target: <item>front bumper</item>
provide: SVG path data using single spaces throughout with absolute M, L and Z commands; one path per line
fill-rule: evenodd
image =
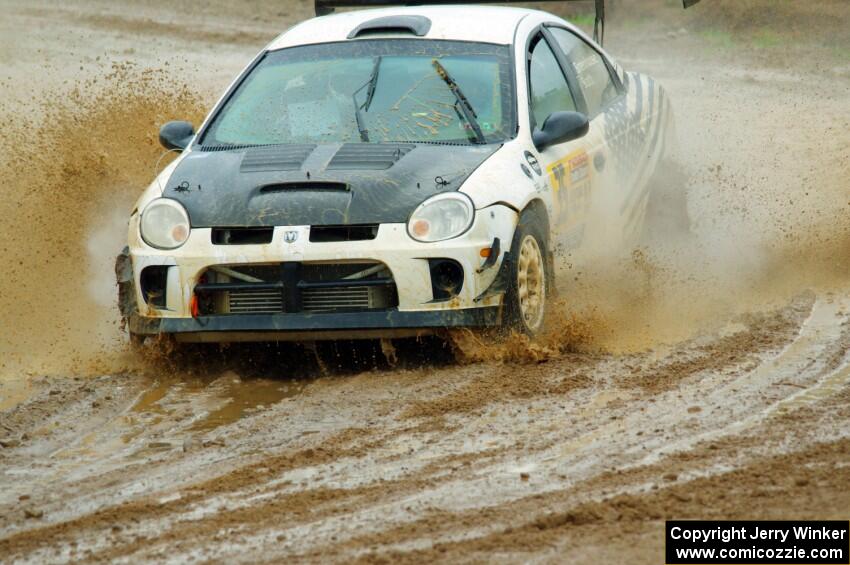
M 440 329 L 456 327 L 484 327 L 499 323 L 500 307 L 486 307 L 460 310 L 405 312 L 396 310 L 381 312 L 358 312 L 315 314 L 294 313 L 247 315 L 205 316 L 194 318 L 154 318 L 131 315 L 128 325 L 131 332 L 141 335 L 172 334 L 179 341 L 199 342 L 210 341 L 272 341 L 334 339 L 363 339 L 389 337 L 411 337 L 428 334 Z
M 132 268 L 124 269 L 126 281 L 124 295 L 131 293 L 134 304 L 122 310 L 133 333 L 146 335 L 168 333 L 187 341 L 227 341 L 399 336 L 433 332 L 437 328 L 490 326 L 499 323 L 501 294 L 492 290 L 517 223 L 515 211 L 501 204 L 478 210 L 472 228 L 459 238 L 437 243 L 420 243 L 409 237 L 403 224 L 381 224 L 375 239 L 362 241 L 310 242 L 310 226 L 276 226 L 269 244 L 213 245 L 210 229 L 193 229 L 188 241 L 179 249 L 168 251 L 154 249 L 144 244 L 138 234 L 138 215 L 131 218 L 128 260 Z M 365 261 L 382 262 L 391 272 L 397 292 L 397 307 L 379 311 L 319 313 L 234 314 L 192 317 L 190 304 L 201 274 L 212 266 L 241 266 L 297 262 L 302 264 Z M 452 259 L 462 266 L 465 281 L 459 293 L 448 300 L 436 300 L 432 288 L 428 259 Z M 168 266 L 168 280 L 164 303 L 154 306 L 141 292 L 140 273 L 149 266 Z M 503 244 L 497 261 L 485 262 L 479 251 L 491 246 L 497 237 Z

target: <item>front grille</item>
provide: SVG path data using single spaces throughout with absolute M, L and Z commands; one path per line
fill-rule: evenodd
M 266 244 L 271 242 L 273 238 L 273 227 L 260 227 L 256 228 L 213 228 L 211 231 L 211 239 L 213 244 L 218 245 L 236 245 L 259 244 Z
M 319 226 L 311 226 L 309 236 L 310 242 L 333 242 L 352 241 L 371 240 L 376 238 L 378 231 L 378 224 L 365 224 L 361 225 L 341 225 Z
M 203 315 L 348 312 L 386 310 L 398 306 L 396 288 L 390 272 L 381 262 L 359 262 L 355 263 L 284 263 L 246 266 L 232 265 L 211 267 L 204 273 L 195 289 L 198 306 L 198 314 Z

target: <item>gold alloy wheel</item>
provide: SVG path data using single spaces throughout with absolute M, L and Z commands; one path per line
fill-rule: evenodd
M 522 241 L 520 248 L 517 275 L 517 285 L 520 314 L 527 328 L 532 331 L 538 331 L 543 322 L 545 303 L 545 284 L 544 261 L 541 250 L 537 241 L 532 235 L 526 235 Z

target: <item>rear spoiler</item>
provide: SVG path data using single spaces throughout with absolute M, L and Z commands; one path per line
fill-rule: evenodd
M 318 17 L 332 13 L 337 8 L 369 8 L 389 6 L 445 5 L 468 4 L 489 4 L 514 3 L 518 0 L 426 0 L 422 1 L 414 0 L 315 0 L 315 12 Z M 595 7 L 594 40 L 602 45 L 604 37 L 605 5 L 605 0 L 593 0 Z M 689 8 L 701 0 L 682 0 L 684 8 Z M 573 2 L 582 1 L 586 2 L 591 0 L 536 0 L 542 2 Z

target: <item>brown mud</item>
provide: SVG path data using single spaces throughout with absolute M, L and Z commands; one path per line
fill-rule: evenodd
M 264 42 L 310 12 L 308 4 L 151 2 L 125 5 L 89 0 L 61 9 L 50 3 L 0 1 L 0 89 L 4 151 L 0 153 L 0 265 L 0 556 L 19 562 L 153 561 L 296 562 L 662 562 L 664 519 L 847 519 L 850 446 L 850 190 L 850 38 L 850 6 L 845 2 L 786 3 L 769 14 L 763 1 L 707 1 L 685 15 L 660 1 L 616 3 L 606 47 L 626 68 L 644 70 L 665 84 L 677 111 L 679 170 L 659 178 L 667 190 L 687 190 L 691 230 L 674 229 L 664 216 L 650 219 L 656 228 L 631 249 L 605 245 L 606 237 L 558 260 L 559 302 L 545 336 L 534 342 L 458 331 L 444 340 L 310 347 L 287 344 L 148 349 L 145 355 L 130 354 L 116 312 L 112 260 L 122 246 L 131 203 L 167 160 L 157 142 L 157 125 L 172 118 L 199 122 L 219 91 Z
M 0 162 L 0 170 L 9 196 L 0 205 L 4 219 L 2 259 L 5 266 L 0 301 L 6 340 L 0 345 L 3 373 L 23 370 L 93 374 L 116 370 L 115 342 L 120 338 L 114 308 L 114 283 L 110 275 L 116 238 L 125 230 L 126 218 L 145 178 L 151 178 L 162 151 L 158 143 L 156 123 L 184 115 L 199 121 L 204 112 L 200 99 L 185 86 L 176 86 L 168 74 L 127 63 L 113 65 L 104 76 L 76 83 L 70 91 L 46 91 L 28 107 L 29 114 L 5 109 L 4 140 L 8 148 Z

